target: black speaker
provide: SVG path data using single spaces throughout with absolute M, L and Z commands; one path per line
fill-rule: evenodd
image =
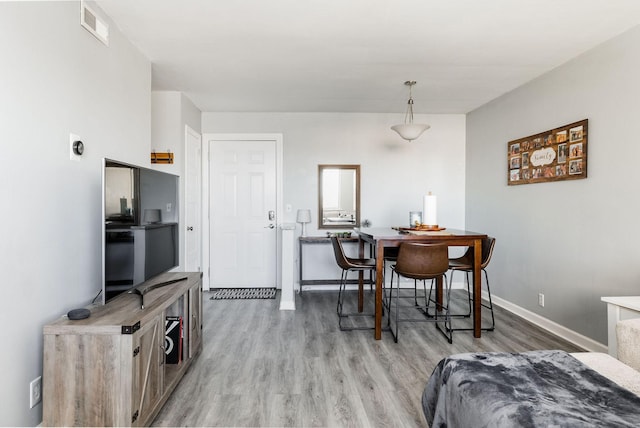
M 79 320 L 88 318 L 90 315 L 90 309 L 80 308 L 78 309 L 73 309 L 68 312 L 67 315 L 70 320 Z

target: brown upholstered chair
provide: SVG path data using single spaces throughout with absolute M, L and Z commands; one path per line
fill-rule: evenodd
M 452 314 L 451 317 L 471 317 L 472 297 L 470 290 L 470 285 L 469 274 L 473 272 L 473 250 L 470 246 L 463 256 L 449 260 L 449 269 L 451 270 L 450 281 L 453 281 L 454 271 L 460 271 L 465 272 L 465 281 L 467 288 L 468 312 L 465 314 Z M 488 304 L 481 302 L 482 307 L 489 309 L 491 314 L 491 326 L 482 328 L 482 330 L 489 331 L 493 331 L 495 327 L 495 321 L 488 276 L 486 268 L 491 259 L 495 244 L 495 238 L 491 237 L 486 237 L 482 243 L 482 253 L 481 268 L 484 273 L 488 300 Z M 472 330 L 472 328 L 454 328 L 453 331 L 466 330 Z
M 350 316 L 373 316 L 373 313 L 364 313 L 357 312 L 349 313 L 345 313 L 343 309 L 344 305 L 344 297 L 346 286 L 348 273 L 353 271 L 357 272 L 364 271 L 375 272 L 376 268 L 376 261 L 372 258 L 351 258 L 346 256 L 340 240 L 335 236 L 331 236 L 331 240 L 334 251 L 335 258 L 338 265 L 342 270 L 340 285 L 338 296 L 337 309 L 340 330 L 346 331 L 351 330 L 373 329 L 375 327 L 343 327 L 342 320 Z
M 392 273 L 389 297 L 390 301 L 388 323 L 395 341 L 398 341 L 399 322 L 434 322 L 438 330 L 447 338 L 448 342 L 452 344 L 451 322 L 449 312 L 449 303 L 450 289 L 446 280 L 446 274 L 449 265 L 447 245 L 441 244 L 430 244 L 410 242 L 401 244 L 397 258 L 396 264 L 392 266 Z M 435 293 L 432 294 L 434 280 L 442 276 L 444 279 L 445 288 L 442 298 L 442 305 L 438 304 Z M 414 280 L 413 294 L 409 296 L 401 296 L 400 287 L 400 276 Z M 418 281 L 422 282 L 423 295 L 418 296 Z M 429 307 L 432 302 L 434 306 L 434 315 L 429 315 Z M 426 288 L 426 280 L 431 280 L 431 285 L 428 295 Z M 411 304 L 400 304 L 400 300 L 408 300 L 412 300 Z M 398 283 L 394 293 L 394 277 L 397 277 Z M 395 321 L 395 332 L 392 326 L 392 317 Z M 414 315 L 404 318 L 407 313 Z M 402 309 L 403 318 L 399 317 Z M 395 299 L 395 305 L 391 304 Z M 444 327 L 439 326 L 443 323 Z

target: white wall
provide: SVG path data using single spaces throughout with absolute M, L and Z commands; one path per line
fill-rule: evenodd
M 449 228 L 464 228 L 465 115 L 416 115 L 415 121 L 429 123 L 432 127 L 415 142 L 406 142 L 388 127 L 404 119 L 402 114 L 334 113 L 224 113 L 206 112 L 202 118 L 202 133 L 282 133 L 284 141 L 283 190 L 283 204 L 291 204 L 293 209 L 279 222 L 295 222 L 296 209 L 311 208 L 312 223 L 307 226 L 307 235 L 324 235 L 326 230 L 318 230 L 317 207 L 317 164 L 361 164 L 361 220 L 369 219 L 373 226 L 403 226 L 409 224 L 409 211 L 422 209 L 422 198 L 429 190 L 438 196 L 438 222 Z M 336 269 L 328 246 L 317 256 L 323 265 L 317 274 Z M 315 278 L 305 273 L 305 280 Z M 299 224 L 296 236 L 301 232 Z
M 638 179 L 634 172 L 635 161 L 640 157 L 637 126 L 640 115 L 640 26 L 592 50 L 520 88 L 470 113 L 467 118 L 467 168 L 466 221 L 469 228 L 487 232 L 497 237 L 496 249 L 489 269 L 493 294 L 606 345 L 606 305 L 600 301 L 600 296 L 621 295 L 638 295 L 640 291 L 640 229 L 636 228 L 640 206 Z M 577 121 L 589 118 L 588 161 L 588 178 L 583 180 L 513 186 L 507 186 L 507 142 Z M 537 306 L 539 292 L 545 293 L 545 308 Z
M 0 138 L 2 166 L 0 170 L 0 186 L 2 237 L 0 248 L 3 303 L 0 334 L 1 343 L 0 364 L 3 368 L 3 386 L 0 390 L 0 426 L 35 426 L 41 422 L 42 405 L 29 409 L 28 383 L 42 373 L 42 326 L 72 309 L 89 303 L 101 289 L 101 176 L 102 156 L 143 165 L 149 165 L 151 67 L 149 62 L 111 26 L 111 44 L 107 48 L 79 25 L 79 1 L 69 2 L 0 2 L 0 80 L 2 88 L 0 99 Z M 71 132 L 82 136 L 86 149 L 80 163 L 69 160 L 69 136 Z

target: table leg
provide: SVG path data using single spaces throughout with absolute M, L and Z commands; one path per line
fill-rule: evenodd
M 482 240 L 477 238 L 474 242 L 474 257 L 473 280 L 473 333 L 474 337 L 479 338 L 481 337 L 481 272 L 482 248 Z
M 361 313 L 364 311 L 364 272 L 359 270 L 358 277 L 358 312 Z M 358 250 L 359 258 L 364 258 L 364 241 L 360 239 L 359 242 L 359 248 Z
M 299 281 L 300 279 L 299 293 L 302 294 L 303 290 L 303 285 L 302 287 L 303 279 L 303 259 L 302 242 L 299 238 L 298 240 L 299 246 Z
M 376 247 L 376 269 L 375 292 L 375 323 L 374 336 L 376 340 L 380 340 L 382 336 L 382 307 L 383 293 L 384 247 L 381 242 L 377 242 Z

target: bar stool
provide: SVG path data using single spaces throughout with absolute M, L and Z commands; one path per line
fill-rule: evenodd
M 336 261 L 338 265 L 342 270 L 339 291 L 338 295 L 337 310 L 340 330 L 344 331 L 355 330 L 373 329 L 375 327 L 342 327 L 342 319 L 351 316 L 374 316 L 374 313 L 362 313 L 358 312 L 352 313 L 344 313 L 343 308 L 343 304 L 344 294 L 346 287 L 348 273 L 353 271 L 358 272 L 363 271 L 367 271 L 375 273 L 376 267 L 376 261 L 372 258 L 351 258 L 346 256 L 340 240 L 335 236 L 330 236 Z
M 430 244 L 409 242 L 401 244 L 396 263 L 392 268 L 392 273 L 389 297 L 390 301 L 389 306 L 388 326 L 391 327 L 391 313 L 395 312 L 395 330 L 390 328 L 395 342 L 398 342 L 399 322 L 434 322 L 437 329 L 447 338 L 448 342 L 452 344 L 452 333 L 449 309 L 450 289 L 446 280 L 446 273 L 448 269 L 448 247 L 443 244 Z M 437 300 L 431 298 L 434 281 L 440 277 L 445 277 L 444 283 L 445 287 L 442 304 L 438 304 Z M 413 296 L 400 296 L 400 276 L 414 280 L 414 291 Z M 400 308 L 407 309 L 413 309 L 418 311 L 420 317 L 399 318 Z M 423 296 L 417 296 L 417 281 L 423 281 Z M 399 305 L 400 299 L 413 299 L 413 304 Z M 435 306 L 434 316 L 429 315 L 429 306 L 433 302 Z M 431 280 L 431 286 L 428 296 L 426 290 L 426 280 Z M 395 296 L 393 294 L 395 276 L 398 281 Z M 418 297 L 424 300 L 424 304 L 418 303 Z M 444 322 L 444 328 L 439 325 Z M 395 305 L 391 304 L 395 299 Z
M 463 256 L 457 258 L 449 259 L 449 268 L 451 272 L 449 289 L 453 281 L 454 271 L 461 271 L 465 272 L 465 281 L 467 288 L 468 314 L 452 314 L 451 317 L 470 317 L 472 310 L 472 299 L 470 289 L 469 273 L 473 272 L 473 250 L 470 246 Z M 482 307 L 491 310 L 491 327 L 480 328 L 485 331 L 493 331 L 495 327 L 495 321 L 488 276 L 486 268 L 491 259 L 495 244 L 495 238 L 488 237 L 482 240 L 482 253 L 481 268 L 484 273 L 488 299 L 488 304 L 481 303 Z M 460 331 L 473 330 L 473 328 L 454 328 L 453 331 Z

